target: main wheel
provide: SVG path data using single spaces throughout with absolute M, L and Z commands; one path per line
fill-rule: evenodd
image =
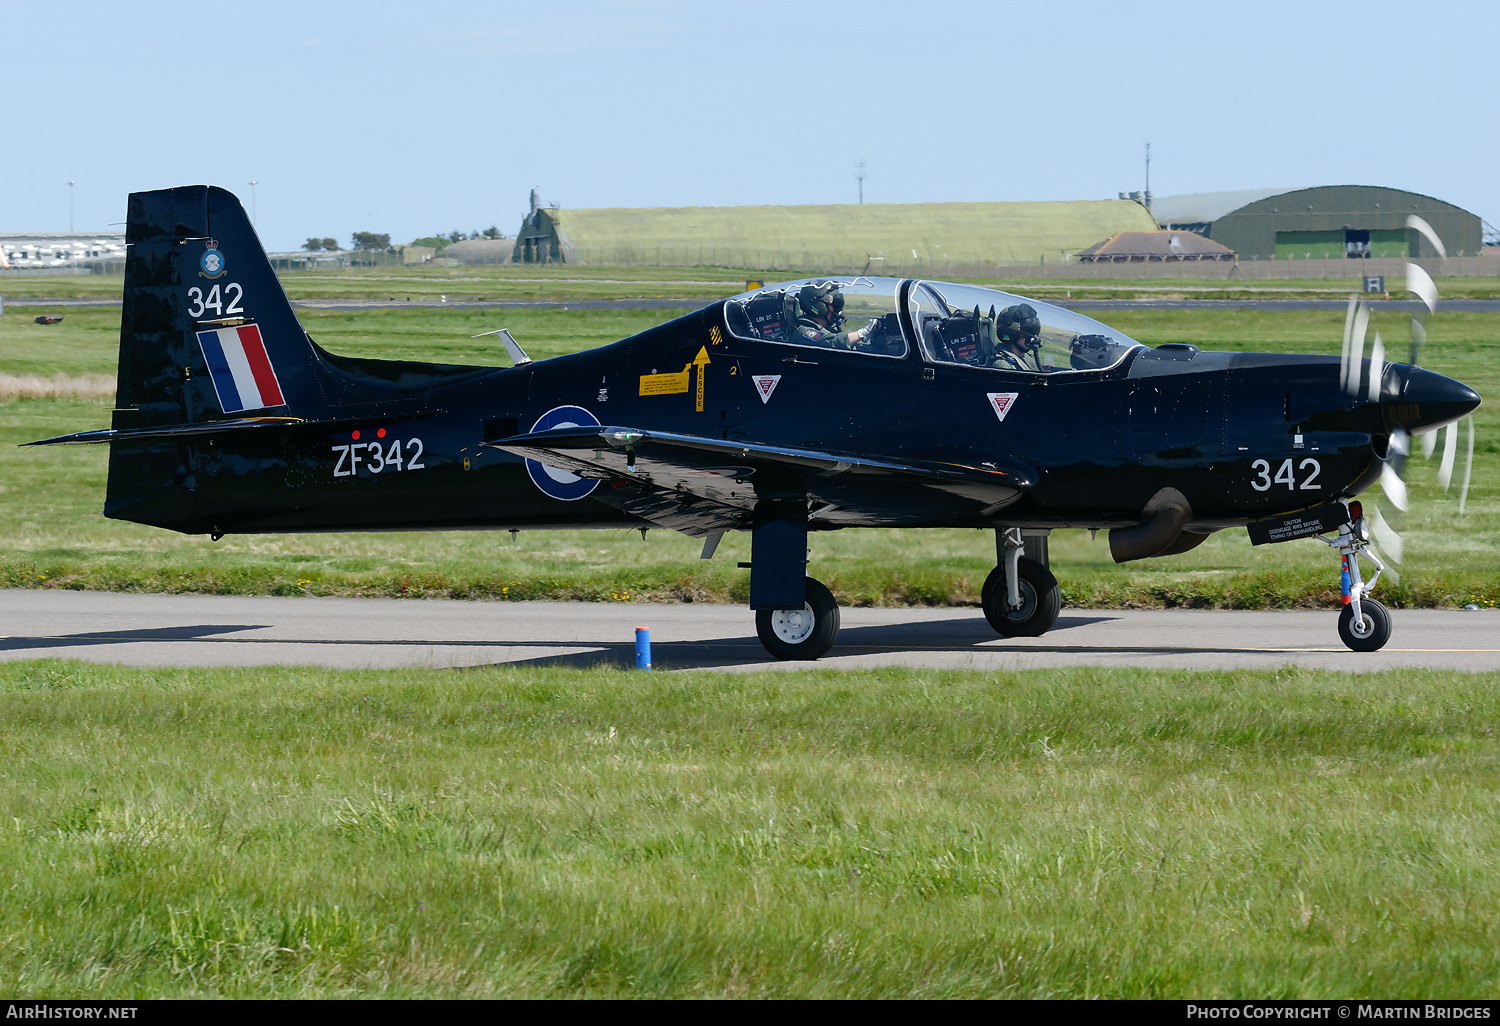
M 1018 561 L 1019 589 L 1022 606 L 1016 610 L 1009 609 L 1008 589 L 1004 564 L 997 566 L 988 576 L 981 593 L 982 607 L 987 621 L 1000 635 L 1008 637 L 1035 637 L 1044 635 L 1054 624 L 1061 610 L 1060 588 L 1056 579 L 1046 567 L 1031 559 L 1023 557 Z
M 778 659 L 815 660 L 827 652 L 833 644 L 840 626 L 840 615 L 836 600 L 829 589 L 815 579 L 806 578 L 805 601 L 803 609 L 757 610 L 756 615 L 757 633 L 764 647 Z
M 1359 623 L 1355 622 L 1352 604 L 1343 606 L 1338 621 L 1338 632 L 1343 643 L 1352 651 L 1371 652 L 1381 649 L 1389 640 L 1392 628 L 1390 614 L 1383 604 L 1373 599 L 1366 598 L 1361 600 L 1361 617 Z

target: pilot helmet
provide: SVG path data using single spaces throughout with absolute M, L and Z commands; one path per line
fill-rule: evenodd
M 838 284 L 833 282 L 826 282 L 819 284 L 809 284 L 802 287 L 799 293 L 799 303 L 803 312 L 810 316 L 820 317 L 831 323 L 840 316 L 844 305 L 844 297 Z
M 1007 308 L 1000 313 L 996 326 L 998 338 L 1004 344 L 1020 344 L 1027 348 L 1035 350 L 1040 348 L 1040 320 L 1036 311 L 1030 304 L 1022 303 Z

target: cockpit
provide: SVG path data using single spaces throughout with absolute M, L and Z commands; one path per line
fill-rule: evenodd
M 724 313 L 730 334 L 738 338 L 786 345 L 844 349 L 884 358 L 906 358 L 914 342 L 928 362 L 1038 374 L 1104 370 L 1116 365 L 1141 344 L 1118 331 L 1071 310 L 992 289 L 951 283 L 863 277 L 822 277 L 775 284 L 727 299 Z

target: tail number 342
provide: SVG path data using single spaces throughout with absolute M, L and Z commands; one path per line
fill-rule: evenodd
M 1317 479 L 1321 471 L 1321 466 L 1317 458 L 1303 458 L 1295 469 L 1303 475 L 1299 485 L 1294 472 L 1294 459 L 1290 458 L 1283 460 L 1273 476 L 1270 462 L 1264 459 L 1257 459 L 1251 464 L 1255 475 L 1250 484 L 1257 491 L 1266 492 L 1276 485 L 1283 485 L 1290 490 L 1319 490 Z

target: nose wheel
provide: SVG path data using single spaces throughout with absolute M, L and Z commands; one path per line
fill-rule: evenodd
M 1370 530 L 1359 502 L 1349 502 L 1349 521 L 1340 527 L 1336 539 L 1318 538 L 1339 552 L 1343 603 L 1338 622 L 1338 632 L 1341 640 L 1351 651 L 1372 652 L 1381 649 L 1390 638 L 1392 629 L 1390 614 L 1384 605 L 1369 595 L 1384 569 L 1384 564 L 1369 546 Z M 1361 554 L 1375 565 L 1376 573 L 1368 580 L 1364 579 L 1359 565 Z
M 1383 647 L 1390 638 L 1392 627 L 1390 615 L 1382 603 L 1371 598 L 1364 598 L 1359 604 L 1359 617 L 1355 616 L 1355 607 L 1351 604 L 1343 607 L 1338 620 L 1339 637 L 1350 650 L 1362 652 L 1373 652 Z
M 805 605 L 800 609 L 763 609 L 756 612 L 757 634 L 764 647 L 776 658 L 791 660 L 816 660 L 832 647 L 840 626 L 839 610 L 835 598 L 826 586 L 814 579 L 806 578 Z

